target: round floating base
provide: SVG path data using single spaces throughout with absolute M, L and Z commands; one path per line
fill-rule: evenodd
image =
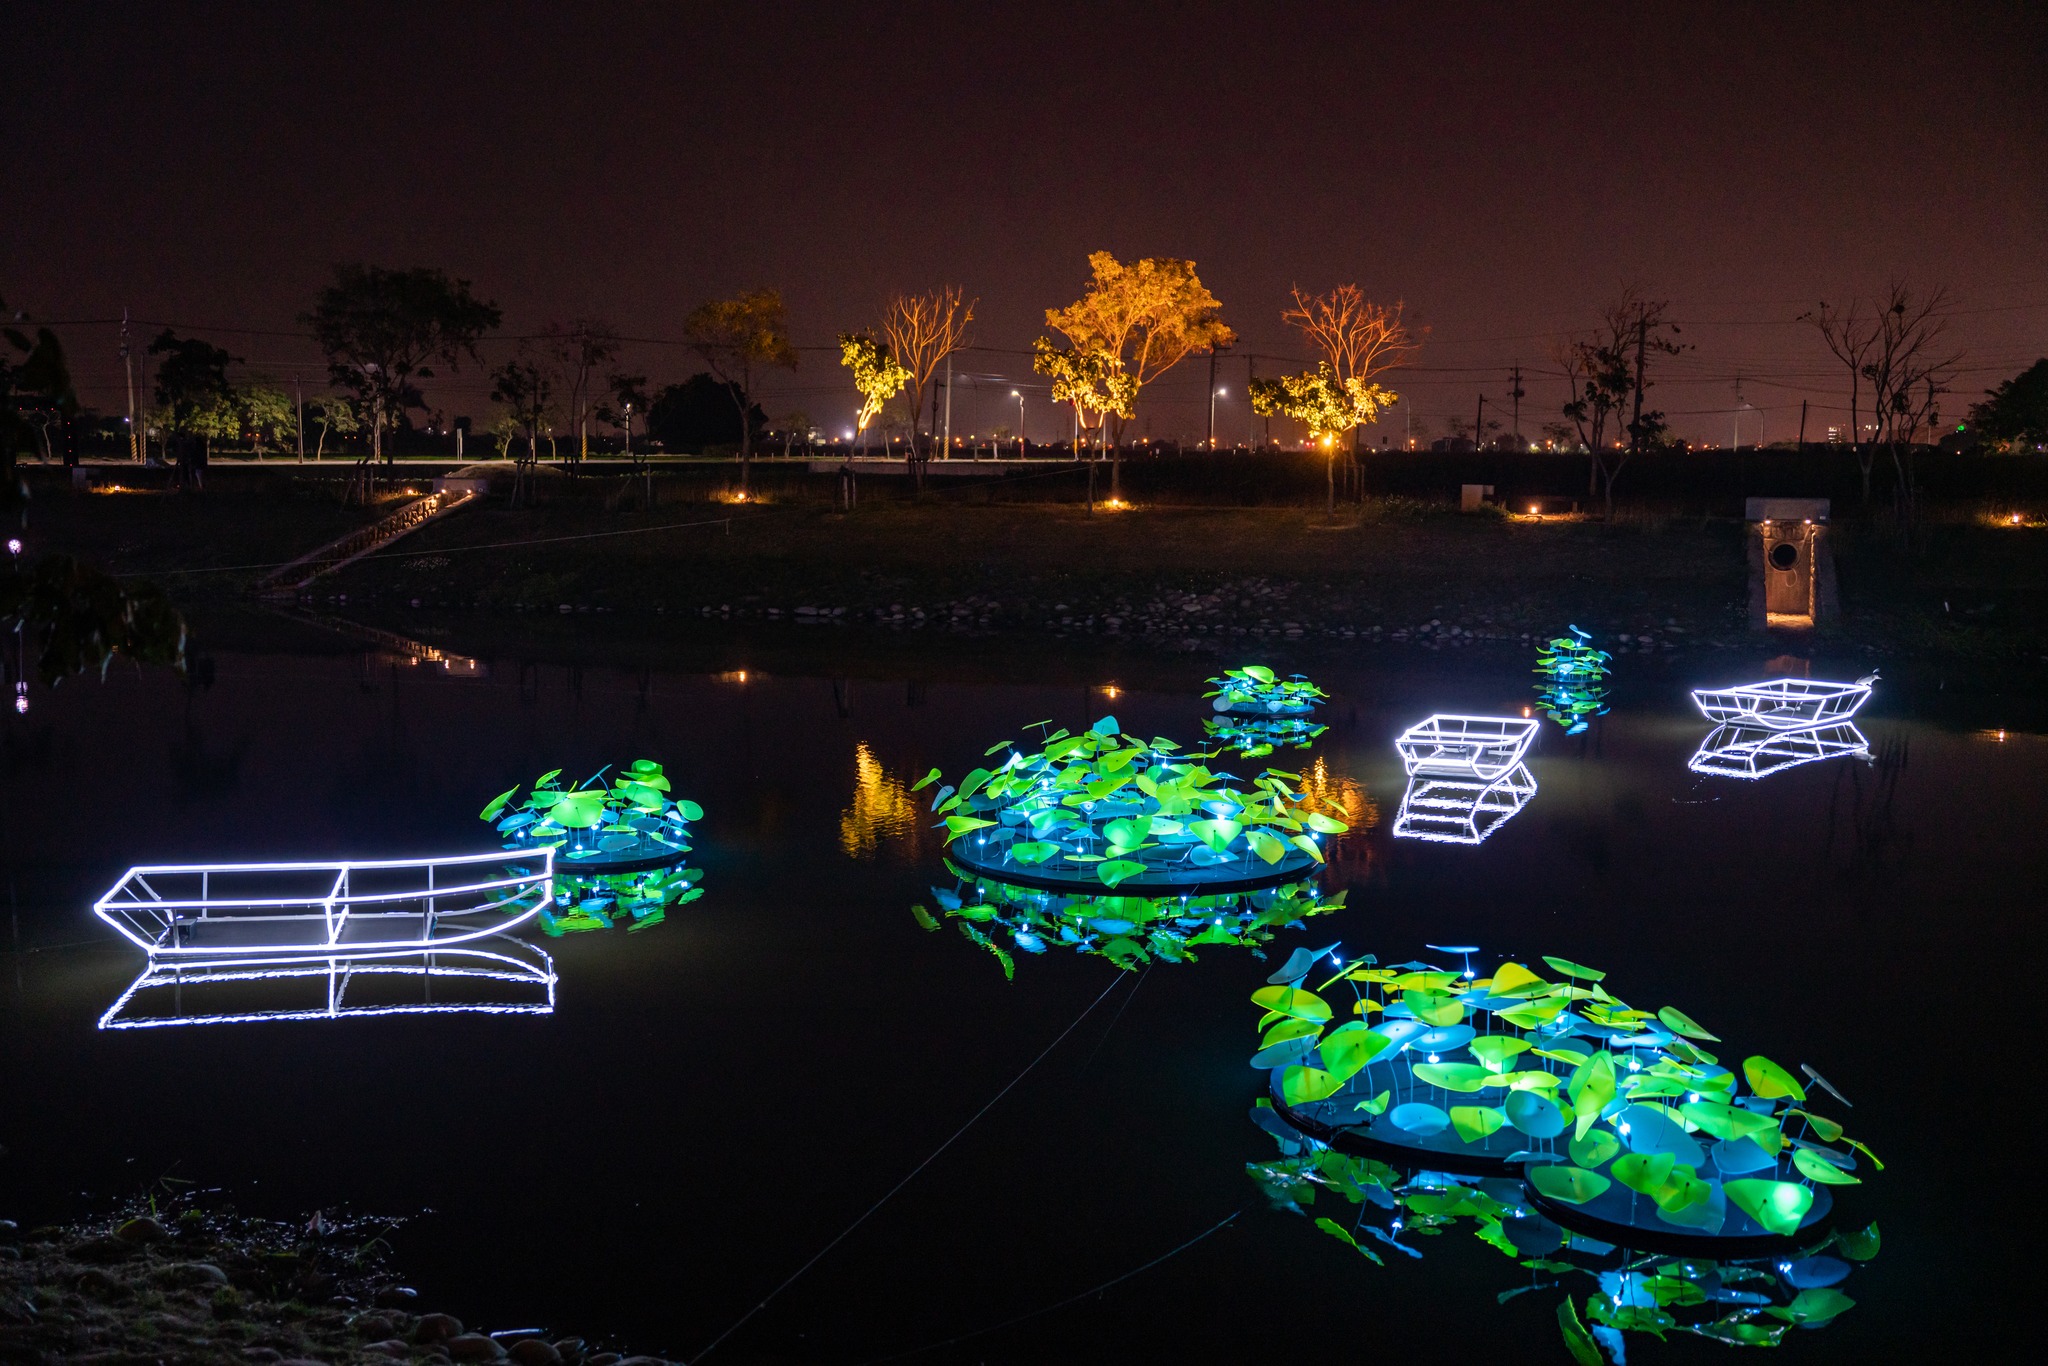
M 1276 1112 L 1291 1125 L 1338 1150 L 1403 1166 L 1416 1166 L 1470 1176 L 1519 1176 L 1523 1164 L 1509 1161 L 1510 1155 L 1532 1147 L 1532 1140 L 1507 1125 L 1468 1144 L 1449 1122 L 1426 1133 L 1404 1129 L 1392 1123 L 1392 1113 L 1401 1102 L 1399 1095 L 1389 1098 L 1388 1113 L 1373 1117 L 1355 1108 L 1388 1088 L 1382 1073 L 1379 1084 L 1359 1084 L 1365 1073 L 1325 1100 L 1290 1106 L 1281 1099 L 1279 1089 L 1280 1070 L 1272 1072 L 1271 1089 Z M 1415 1087 L 1419 1093 L 1433 1088 Z
M 1277 708 L 1269 708 L 1263 704 L 1253 703 L 1239 703 L 1226 705 L 1219 699 L 1211 708 L 1216 714 L 1243 719 L 1261 719 L 1272 720 L 1301 719 L 1311 716 L 1316 709 L 1316 703 L 1298 704 L 1284 704 Z
M 1719 1231 L 1686 1227 L 1665 1221 L 1653 1201 L 1617 1183 L 1581 1206 L 1550 1199 L 1525 1183 L 1525 1196 L 1532 1208 L 1572 1232 L 1639 1251 L 1721 1259 L 1768 1256 L 1811 1243 L 1828 1230 L 1833 1211 L 1832 1193 L 1825 1186 L 1813 1185 L 1814 1200 L 1795 1235 L 1780 1235 L 1764 1228 L 1732 1204 L 1728 1204 Z
M 555 849 L 554 870 L 556 877 L 600 877 L 652 871 L 685 864 L 691 856 L 691 850 L 642 839 L 631 848 L 612 851 L 597 851 L 586 857 L 572 857 L 574 846 L 566 844 Z
M 1005 859 L 983 860 L 957 842 L 945 851 L 945 857 L 969 873 L 1031 888 L 1085 895 L 1154 896 L 1191 896 L 1255 890 L 1301 880 L 1312 875 L 1323 866 L 1308 855 L 1292 849 L 1277 862 L 1269 865 L 1255 855 L 1208 867 L 1192 866 L 1152 867 L 1109 888 L 1097 877 L 1095 863 L 1068 868 L 1021 864 Z

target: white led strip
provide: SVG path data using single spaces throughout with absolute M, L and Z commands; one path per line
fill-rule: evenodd
M 278 961 L 407 954 L 454 945 L 514 928 L 552 906 L 553 850 L 539 849 L 400 860 L 144 865 L 133 868 L 94 904 L 94 913 L 153 958 L 236 958 Z M 278 895 L 278 883 L 309 883 L 304 893 Z M 366 874 L 371 885 L 357 891 L 352 884 Z M 263 894 L 236 894 L 239 887 Z

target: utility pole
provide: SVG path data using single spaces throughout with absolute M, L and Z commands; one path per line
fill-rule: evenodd
M 1517 450 L 1521 450 L 1524 444 L 1519 423 L 1519 402 L 1526 392 L 1521 385 L 1519 361 L 1512 366 L 1510 395 L 1513 405 L 1513 437 Z
M 1647 315 L 1639 303 L 1637 330 L 1638 334 L 1635 359 L 1633 414 L 1630 426 L 1630 451 L 1632 456 L 1640 453 L 1641 412 L 1643 399 L 1644 359 L 1647 324 Z
M 294 378 L 296 397 L 296 414 L 295 429 L 297 441 L 297 456 L 299 464 L 305 462 L 304 439 L 305 409 L 303 398 L 303 377 Z
M 1248 399 L 1254 391 L 1256 376 L 1256 354 L 1248 354 L 1247 385 L 1246 391 Z M 1248 446 L 1256 446 L 1258 443 L 1256 430 L 1248 423 Z
M 1209 349 L 1209 372 L 1208 385 L 1210 398 L 1207 443 L 1207 448 L 1213 452 L 1215 448 L 1215 436 L 1214 423 L 1217 353 L 1217 348 L 1213 344 Z
M 1798 451 L 1803 454 L 1805 442 L 1805 433 L 1807 420 L 1808 400 L 1802 400 L 1800 426 L 1798 440 Z
M 946 360 L 944 420 L 944 444 L 945 458 L 950 459 L 951 447 L 951 393 L 953 378 L 952 353 L 948 353 Z
M 1477 453 L 1481 448 L 1483 441 L 1483 415 L 1485 399 L 1482 392 L 1478 399 L 1473 438 L 1474 452 Z
M 120 337 L 120 354 L 126 375 L 126 389 L 128 420 L 128 435 L 131 461 L 140 463 L 143 458 L 140 444 L 140 433 L 137 426 L 136 395 L 133 361 L 129 341 L 129 310 L 124 306 Z

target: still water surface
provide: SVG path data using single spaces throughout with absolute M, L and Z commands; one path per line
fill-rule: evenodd
M 15 936 L 0 985 L 1 1213 L 30 1220 L 96 1209 L 166 1173 L 226 1188 L 251 1212 L 432 1210 L 403 1232 L 400 1257 L 429 1302 L 493 1329 L 545 1324 L 683 1357 L 702 1348 L 939 1146 L 1110 987 L 1116 989 L 1003 1101 L 711 1359 L 866 1363 L 1033 1312 L 1141 1266 L 1242 1210 L 1217 1233 L 1101 1296 L 911 1359 L 926 1361 L 1113 1361 L 1426 1350 L 1437 1359 L 1563 1360 L 1552 1292 L 1494 1299 L 1529 1276 L 1460 1229 L 1381 1269 L 1266 1202 L 1243 1169 L 1275 1152 L 1246 1112 L 1259 1087 L 1250 993 L 1297 943 L 1405 960 L 1450 943 L 1526 960 L 1549 953 L 1605 968 L 1616 993 L 1640 1006 L 1678 1005 L 1727 1040 L 1722 1052 L 1813 1063 L 1855 1103 L 1852 1126 L 1888 1167 L 1838 1198 L 1844 1222 L 1881 1224 L 1884 1251 L 1841 1286 L 1859 1306 L 1781 1349 L 1802 1360 L 1874 1359 L 1903 1345 L 1985 1343 L 2020 1326 L 2019 1286 L 2041 1225 L 2028 1079 L 2038 1014 L 2048 741 L 1997 725 L 1999 701 L 1946 711 L 1932 681 L 1882 688 L 1860 719 L 1873 758 L 1825 760 L 1753 783 L 1694 775 L 1685 764 L 1707 731 L 1683 689 L 1758 670 L 1724 656 L 1626 679 L 1614 711 L 1571 739 L 1547 723 L 1531 760 L 1535 798 L 1477 848 L 1392 839 L 1404 781 L 1391 738 L 1430 710 L 1519 712 L 1531 698 L 1526 659 L 1381 657 L 1357 668 L 1319 667 L 1332 728 L 1309 756 L 1277 754 L 1354 813 L 1325 881 L 1349 906 L 1275 939 L 1268 962 L 1221 945 L 1139 976 L 1073 953 L 1019 954 L 1016 981 L 958 933 L 922 931 L 908 908 L 950 882 L 912 781 L 935 765 L 954 778 L 1041 717 L 1075 729 L 1110 711 L 1142 734 L 1200 738 L 1202 667 L 1141 691 L 845 677 L 824 645 L 814 674 L 685 675 L 499 664 L 458 679 L 371 658 L 224 655 L 202 691 L 159 678 L 65 687 L 5 735 L 5 844 Z M 654 928 L 541 940 L 561 977 L 552 1014 L 357 1019 L 109 1032 L 94 1026 L 143 965 L 88 914 L 91 900 L 133 862 L 432 854 L 490 847 L 474 814 L 494 794 L 557 766 L 577 773 L 647 756 L 705 809 L 696 855 L 707 894 Z M 1730 1347 L 1630 1338 L 1635 1360 L 1719 1360 Z

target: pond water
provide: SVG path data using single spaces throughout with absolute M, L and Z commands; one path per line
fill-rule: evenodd
M 994 1106 L 712 1356 L 711 1361 L 874 1361 L 982 1362 L 1215 1359 L 1287 1352 L 1427 1351 L 1439 1359 L 1565 1360 L 1553 1290 L 1495 1300 L 1531 1275 L 1458 1228 L 1378 1267 L 1269 1201 L 1244 1170 L 1276 1150 L 1247 1112 L 1261 1088 L 1251 994 L 1294 946 L 1441 960 L 1427 945 L 1480 945 L 1482 963 L 1555 955 L 1604 968 L 1616 995 L 1650 1009 L 1673 1003 L 1722 1036 L 1721 1052 L 1813 1064 L 1854 1103 L 1850 1127 L 1888 1166 L 1836 1194 L 1840 1223 L 1881 1225 L 1883 1251 L 1839 1286 L 1858 1307 L 1781 1349 L 1811 1360 L 1875 1359 L 1914 1346 L 1967 1347 L 2015 1330 L 2041 1212 L 2026 1078 L 2037 1022 L 2048 761 L 2037 696 L 1980 688 L 1964 700 L 1933 672 L 1883 685 L 1859 719 L 1869 757 L 1827 757 L 1751 782 L 1687 769 L 1709 727 L 1684 689 L 1762 675 L 1762 656 L 1617 662 L 1612 709 L 1573 737 L 1546 720 L 1527 764 L 1534 786 L 1478 845 L 1393 838 L 1405 782 L 1393 737 L 1432 710 L 1520 715 L 1535 702 L 1527 657 L 1394 652 L 1311 667 L 1332 698 L 1316 748 L 1232 766 L 1293 768 L 1355 817 L 1321 884 L 1344 907 L 1277 933 L 1262 958 L 1225 944 L 1137 973 L 1085 953 L 1016 951 L 1015 975 L 949 925 L 928 933 L 910 910 L 953 886 L 915 780 L 936 765 L 953 779 L 1038 719 L 1078 729 L 1112 712 L 1132 733 L 1201 739 L 1201 664 L 1153 663 L 1134 687 L 972 683 L 841 660 L 820 640 L 812 667 L 710 674 L 488 662 L 458 676 L 380 656 L 223 654 L 204 689 L 160 677 L 65 685 L 4 733 L 11 949 L 0 972 L 0 1212 L 25 1221 L 101 1209 L 166 1174 L 226 1189 L 243 1209 L 282 1216 L 335 1207 L 414 1214 L 398 1249 L 425 1302 L 492 1329 L 547 1325 L 683 1358 L 698 1352 L 870 1208 L 1001 1092 Z M 527 940 L 549 954 L 559 982 L 539 1010 L 110 1031 L 94 1027 L 144 966 L 88 909 L 132 862 L 424 855 L 491 848 L 476 811 L 512 783 L 650 757 L 706 813 L 695 834 L 704 895 L 655 926 Z M 1630 1337 L 1636 1361 L 1719 1359 L 1717 1343 Z M 1041 1313 L 1205 1235 L 1105 1292 Z

